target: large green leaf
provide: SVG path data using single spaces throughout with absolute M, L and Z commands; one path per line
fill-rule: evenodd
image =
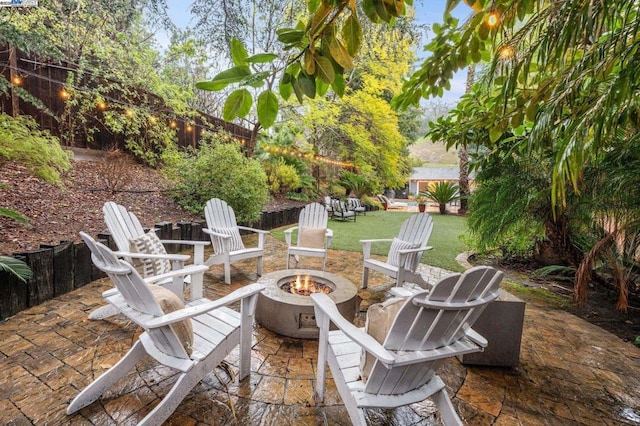
M 308 8 L 308 12 L 311 14 L 314 13 L 320 4 L 321 2 L 321 0 L 308 0 L 307 3 Z
M 342 28 L 342 37 L 346 44 L 347 51 L 351 57 L 355 57 L 359 51 L 361 44 L 363 35 L 362 34 L 362 29 L 359 21 L 355 13 L 351 13 L 349 17 L 345 22 Z
M 223 89 L 230 84 L 242 81 L 247 77 L 251 75 L 251 71 L 249 67 L 245 65 L 241 66 L 235 66 L 216 75 L 211 81 L 205 82 L 200 82 L 196 83 L 196 87 L 202 90 L 213 91 L 218 91 Z
M 252 105 L 252 98 L 250 92 L 246 89 L 237 89 L 229 95 L 223 108 L 223 117 L 226 121 L 230 121 L 237 117 L 243 117 L 248 114 Z
M 259 96 L 257 102 L 257 109 L 258 119 L 263 128 L 269 128 L 274 123 L 277 116 L 279 107 L 277 98 L 275 94 L 270 90 L 264 90 Z
M 248 57 L 248 53 L 242 43 L 237 38 L 233 37 L 230 43 L 231 56 L 233 61 L 234 65 L 238 66 L 245 65 L 245 61 Z
M 4 271 L 9 273 L 15 276 L 22 281 L 26 283 L 26 281 L 32 277 L 33 273 L 32 271 L 26 263 L 20 260 L 7 256 L 0 256 L 0 271 Z
M 330 60 L 325 57 L 319 56 L 315 58 L 316 64 L 316 75 L 319 79 L 328 84 L 332 83 L 335 77 L 335 72 Z
M 302 40 L 305 35 L 305 31 L 301 30 L 287 28 L 285 29 L 277 30 L 276 32 L 278 36 L 278 40 L 286 44 L 293 44 L 298 43 Z
M 344 96 L 344 92 L 346 87 L 346 83 L 343 76 L 340 74 L 336 74 L 334 80 L 332 84 L 332 87 L 335 93 L 340 97 Z
M 316 94 L 315 78 L 303 72 L 298 78 L 297 81 L 302 92 L 305 95 L 310 98 L 315 98 Z
M 278 57 L 276 54 L 268 53 L 259 53 L 246 58 L 245 61 L 251 63 L 266 63 L 271 62 L 277 58 Z
M 353 69 L 353 64 L 352 59 L 347 50 L 341 42 L 337 39 L 333 39 L 329 46 L 329 50 L 332 57 L 342 68 L 347 69 Z

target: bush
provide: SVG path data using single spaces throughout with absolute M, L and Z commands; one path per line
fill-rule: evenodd
M 265 171 L 267 174 L 267 179 L 272 195 L 281 196 L 300 188 L 301 183 L 296 169 L 294 166 L 286 164 L 281 158 L 278 161 L 265 164 Z
M 241 153 L 239 144 L 230 142 L 230 138 L 222 133 L 208 137 L 212 141 L 204 141 L 197 153 L 182 153 L 173 148 L 163 154 L 164 169 L 168 177 L 174 184 L 171 194 L 176 202 L 190 212 L 203 215 L 206 202 L 213 197 L 225 200 L 234 210 L 238 222 L 250 224 L 258 220 L 269 197 L 266 175 L 259 161 L 247 158 Z

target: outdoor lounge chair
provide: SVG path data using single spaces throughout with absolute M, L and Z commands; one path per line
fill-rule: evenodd
M 110 234 L 118 249 L 116 255 L 120 256 L 133 265 L 141 263 L 140 270 L 145 278 L 151 278 L 156 275 L 163 274 L 172 270 L 182 270 L 186 272 L 183 277 L 178 276 L 161 280 L 159 284 L 169 287 L 184 299 L 185 293 L 190 301 L 201 298 L 203 294 L 203 273 L 191 273 L 196 270 L 192 265 L 185 267 L 185 263 L 191 256 L 183 254 L 167 254 L 163 244 L 182 244 L 194 246 L 194 265 L 202 264 L 204 256 L 204 247 L 210 244 L 209 242 L 180 240 L 159 240 L 152 229 L 146 234 L 136 215 L 128 210 L 123 206 L 114 202 L 106 202 L 103 207 L 104 219 Z M 118 313 L 110 304 L 90 312 L 89 319 L 102 319 Z M 118 291 L 114 289 L 107 293 L 107 297 Z
M 404 209 L 408 207 L 408 203 L 402 202 L 398 202 L 390 199 L 384 195 L 381 194 L 377 195 L 377 196 L 381 203 L 385 206 L 385 210 L 394 209 Z
M 417 271 L 420 260 L 424 251 L 432 249 L 427 244 L 433 228 L 433 219 L 426 213 L 420 213 L 411 216 L 404 221 L 396 238 L 390 239 L 382 239 L 360 240 L 363 245 L 363 288 L 367 288 L 370 269 L 387 275 L 396 279 L 396 286 L 401 286 L 406 282 L 414 283 L 424 287 L 428 286 Z M 386 262 L 371 258 L 371 247 L 373 243 L 386 242 L 392 241 Z
M 224 264 L 224 280 L 225 284 L 231 284 L 231 264 L 246 259 L 257 258 L 257 275 L 262 276 L 265 235 L 270 232 L 244 226 L 238 226 L 233 209 L 223 200 L 215 198 L 208 201 L 205 208 L 205 216 L 208 228 L 202 230 L 211 237 L 214 253 L 205 263 L 207 266 Z M 239 230 L 249 231 L 258 234 L 258 242 L 256 247 L 245 247 Z
M 91 251 L 94 264 L 107 274 L 119 291 L 106 299 L 122 313 L 144 330 L 124 357 L 77 395 L 67 409 L 67 414 L 71 414 L 94 402 L 109 388 L 117 382 L 127 376 L 129 372 L 144 355 L 148 355 L 164 366 L 180 372 L 170 392 L 138 424 L 160 425 L 167 419 L 188 393 L 228 355 L 238 344 L 240 348 L 238 379 L 241 380 L 250 374 L 251 336 L 254 312 L 258 293 L 263 289 L 262 285 L 254 284 L 241 288 L 222 298 L 212 301 L 203 298 L 190 302 L 185 307 L 176 295 L 159 286 L 148 286 L 132 265 L 120 259 L 107 247 L 95 241 L 88 234 L 80 234 Z M 239 301 L 241 307 L 240 313 L 225 306 Z M 193 268 L 202 273 L 208 267 L 200 265 Z M 165 275 L 180 275 L 183 271 L 173 271 Z
M 488 303 L 497 297 L 502 273 L 490 267 L 476 267 L 464 273 L 448 276 L 433 286 L 430 292 L 424 291 L 407 298 L 392 298 L 383 303 L 369 307 L 365 329 L 358 328 L 341 315 L 332 299 L 324 294 L 312 294 L 316 320 L 320 331 L 316 385 L 316 395 L 321 402 L 324 398 L 327 363 L 353 425 L 366 426 L 365 408 L 395 408 L 432 398 L 438 409 L 445 425 L 463 425 L 446 391 L 444 383 L 436 373 L 440 365 L 446 358 L 481 351 L 488 345 L 488 341 L 471 328 Z M 330 331 L 331 323 L 339 329 Z
M 358 198 L 350 197 L 347 201 L 348 209 L 355 212 L 357 214 L 367 215 L 366 214 L 366 208 Z
M 334 199 L 332 202 L 332 211 L 333 209 L 332 219 L 344 221 L 352 220 L 355 222 L 357 217 L 356 212 L 349 209 L 347 204 L 343 201 Z
M 322 204 L 316 203 L 311 203 L 304 207 L 300 212 L 297 226 L 289 228 L 284 232 L 287 245 L 287 262 L 286 266 L 289 270 L 290 260 L 291 256 L 295 256 L 297 261 L 299 256 L 322 257 L 323 261 L 322 271 L 325 269 L 327 252 L 328 247 L 330 246 L 333 235 L 333 231 L 327 227 L 328 221 L 328 213 L 326 209 Z M 292 235 L 293 231 L 297 231 L 296 245 L 292 244 Z

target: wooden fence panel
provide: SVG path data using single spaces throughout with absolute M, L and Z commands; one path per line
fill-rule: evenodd
M 53 297 L 58 296 L 66 293 L 74 289 L 74 256 L 73 243 L 68 241 L 64 241 L 55 246 L 49 245 L 41 245 L 41 248 L 53 250 L 53 271 L 52 275 L 53 285 Z
M 28 307 L 35 306 L 52 298 L 54 293 L 53 288 L 53 248 L 44 248 L 44 249 L 29 251 L 14 255 L 25 262 L 30 267 L 33 272 L 33 277 L 27 282 L 28 294 Z
M 92 282 L 92 269 L 91 252 L 84 242 L 74 244 L 74 287 L 79 288 L 91 282 Z
M 28 302 L 28 284 L 21 281 L 13 275 L 4 271 L 0 271 L 0 320 L 5 319 L 29 307 Z

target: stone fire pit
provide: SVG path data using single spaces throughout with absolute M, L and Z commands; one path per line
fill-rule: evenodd
M 281 335 L 297 338 L 318 338 L 319 332 L 316 324 L 313 303 L 310 297 L 297 294 L 292 294 L 282 289 L 299 276 L 304 277 L 309 276 L 311 280 L 329 287 L 333 290 L 327 295 L 335 301 L 339 310 L 345 318 L 351 321 L 355 318 L 357 303 L 357 288 L 346 278 L 333 274 L 316 270 L 290 269 L 265 274 L 257 281 L 265 286 L 265 290 L 259 294 L 255 313 L 256 321 L 264 327 Z

